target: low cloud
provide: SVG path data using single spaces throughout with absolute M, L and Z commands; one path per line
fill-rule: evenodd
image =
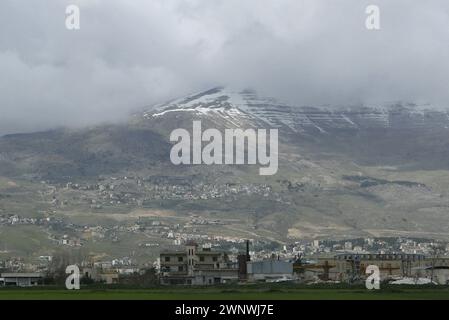
M 161 0 L 143 1 L 100 0 L 44 1 L 2 0 L 0 7 L 0 134 L 47 129 L 60 126 L 80 126 L 125 119 L 132 110 L 217 85 L 256 89 L 261 93 L 300 105 L 361 103 L 394 100 L 426 102 L 449 107 L 449 2 L 436 0 L 421 2 L 379 0 L 375 2 L 360 0 L 335 1 L 317 0 Z M 79 5 L 81 12 L 81 30 L 71 32 L 65 28 L 65 7 L 70 4 Z M 365 9 L 370 3 L 380 6 L 381 30 L 370 31 L 365 28 Z

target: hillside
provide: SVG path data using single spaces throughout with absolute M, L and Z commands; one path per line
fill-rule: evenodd
M 179 223 L 183 233 L 258 239 L 283 242 L 303 238 L 406 235 L 421 237 L 448 238 L 449 230 L 449 134 L 449 113 L 446 109 L 410 104 L 387 104 L 380 106 L 294 106 L 278 102 L 272 98 L 264 98 L 249 90 L 238 92 L 219 87 L 208 91 L 156 106 L 133 115 L 126 124 L 113 124 L 76 130 L 62 129 L 45 132 L 10 135 L 0 138 L 0 214 L 16 214 L 21 216 L 44 217 L 50 216 L 72 225 L 71 233 L 78 238 L 84 227 L 122 225 L 123 230 L 109 230 L 99 244 L 87 237 L 90 250 L 101 252 L 119 250 L 110 244 L 115 238 L 122 242 L 121 250 L 144 243 L 146 239 L 163 244 L 170 244 L 169 231 L 145 232 L 126 237 L 125 229 L 143 218 L 160 222 L 170 230 Z M 193 165 L 175 167 L 170 161 L 170 132 L 178 127 L 191 130 L 192 120 L 201 120 L 204 128 L 278 128 L 280 140 L 279 171 L 275 176 L 258 176 L 258 166 Z M 209 223 L 197 224 L 195 218 Z M 65 231 L 61 229 L 56 233 L 62 235 Z

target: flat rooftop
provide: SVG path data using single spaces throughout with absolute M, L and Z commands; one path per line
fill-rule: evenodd
M 0 276 L 2 278 L 38 278 L 42 277 L 42 274 L 40 273 L 1 273 Z

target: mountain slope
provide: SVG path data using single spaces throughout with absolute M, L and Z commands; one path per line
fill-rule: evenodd
M 135 129 L 126 126 L 114 125 L 106 125 L 94 128 L 79 130 L 55 130 L 38 133 L 8 135 L 0 138 L 0 175 L 9 176 L 19 176 L 23 175 L 40 179 L 47 179 L 59 181 L 65 181 L 76 178 L 97 176 L 103 174 L 111 174 L 118 171 L 147 166 L 157 162 L 164 161 L 170 145 L 157 134 L 149 130 Z
M 421 105 L 398 103 L 389 103 L 379 106 L 332 106 L 310 107 L 293 106 L 278 102 L 272 98 L 260 98 L 252 90 L 234 91 L 221 88 L 216 88 L 157 106 L 141 114 L 136 115 L 134 120 L 138 124 L 156 131 L 167 137 L 173 129 L 180 128 L 191 129 L 193 120 L 202 120 L 203 128 L 278 128 L 281 141 L 293 146 L 299 147 L 306 153 L 323 154 L 332 153 L 341 154 L 361 163 L 373 165 L 389 165 L 427 169 L 449 169 L 449 109 L 427 105 Z
M 301 133 L 324 133 L 336 130 L 361 130 L 385 128 L 404 129 L 416 129 L 449 128 L 449 110 L 428 105 L 422 105 L 395 103 L 389 103 L 379 106 L 295 106 L 279 102 L 272 98 L 261 98 L 254 92 L 249 90 L 237 91 L 228 90 L 224 88 L 215 88 L 210 90 L 157 106 L 143 115 L 146 119 L 157 118 L 163 118 L 171 114 L 189 113 L 201 116 L 220 118 L 221 122 L 240 126 L 246 124 L 264 124 L 272 127 L 276 127 Z
M 405 235 L 445 237 L 449 234 L 449 134 L 448 110 L 410 104 L 387 104 L 380 106 L 342 106 L 300 107 L 278 102 L 271 98 L 262 98 L 252 91 L 234 91 L 223 88 L 217 88 L 159 105 L 133 116 L 126 125 L 109 125 L 77 130 L 58 130 L 40 133 L 7 136 L 0 138 L 0 176 L 33 181 L 50 180 L 56 185 L 52 201 L 67 201 L 72 204 L 56 208 L 58 213 L 82 211 L 95 215 L 111 212 L 129 213 L 136 209 L 170 210 L 182 217 L 193 214 L 223 219 L 237 219 L 239 224 L 222 228 L 223 234 L 234 234 L 242 227 L 250 234 L 256 234 L 263 238 L 284 240 L 308 237 L 343 237 L 367 235 Z M 170 163 L 170 131 L 179 128 L 191 129 L 193 120 L 201 120 L 204 128 L 278 128 L 280 140 L 279 171 L 275 176 L 259 177 L 257 166 L 207 166 L 201 165 L 175 166 Z M 65 190 L 62 186 L 73 180 L 98 183 L 101 176 L 101 183 L 118 185 L 113 192 L 94 190 Z M 100 212 L 91 208 L 92 203 L 102 205 Z M 19 204 L 4 207 L 13 212 Z M 119 177 L 133 176 L 133 181 Z

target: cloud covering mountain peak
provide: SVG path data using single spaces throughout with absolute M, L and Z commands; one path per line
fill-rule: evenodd
M 371 1 L 350 0 L 343 2 L 332 2 L 321 0 L 254 0 L 184 1 L 168 0 L 123 2 L 118 0 L 35 2 L 20 0 L 3 0 L 0 5 L 0 113 L 0 134 L 44 129 L 59 126 L 76 126 L 125 119 L 131 110 L 216 85 L 255 88 L 261 95 L 272 96 L 298 105 L 337 104 L 355 104 L 373 101 L 396 100 L 449 104 L 449 40 L 449 3 L 437 0 L 423 3 L 404 1 L 376 1 L 381 10 L 381 31 L 368 31 L 365 27 L 365 9 Z M 64 27 L 65 7 L 70 4 L 78 4 L 81 11 L 81 30 L 71 32 Z

